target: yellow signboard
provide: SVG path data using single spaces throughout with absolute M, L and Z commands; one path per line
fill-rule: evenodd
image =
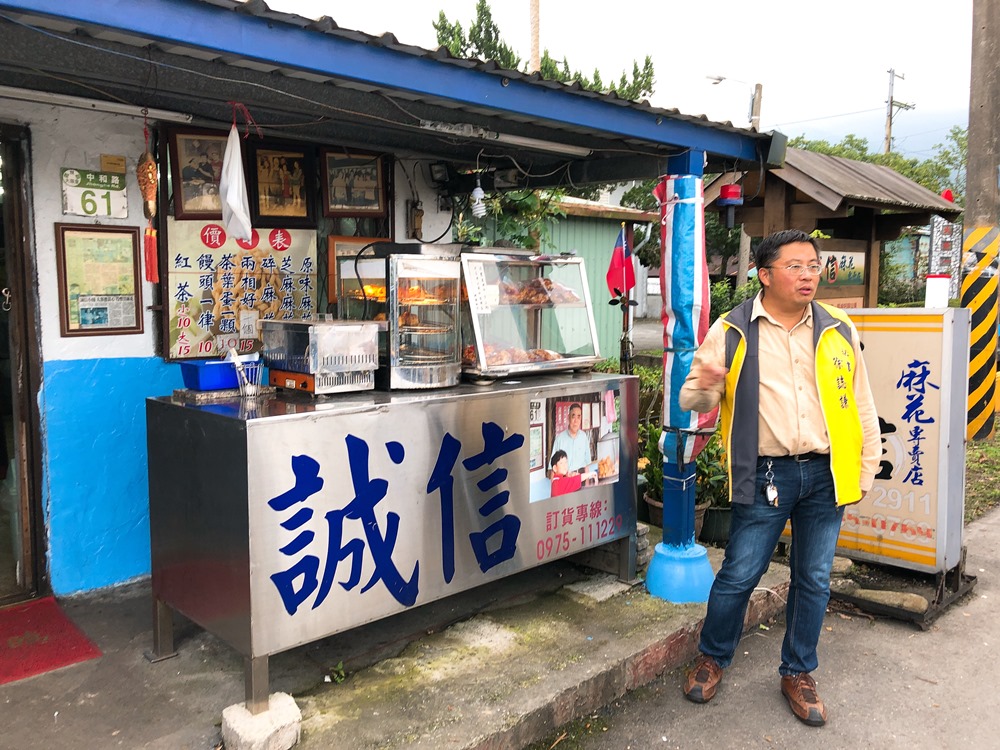
M 875 484 L 863 501 L 846 508 L 838 551 L 849 557 L 930 572 L 948 570 L 959 563 L 964 501 L 965 396 L 967 389 L 968 310 L 921 310 L 860 310 L 851 314 L 862 341 L 882 434 L 882 455 Z

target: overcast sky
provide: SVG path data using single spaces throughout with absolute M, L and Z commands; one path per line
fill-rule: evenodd
M 700 0 L 618 0 L 600 4 L 575 0 L 540 0 L 540 45 L 557 59 L 566 58 L 572 69 L 599 70 L 606 83 L 651 55 L 657 80 L 651 104 L 746 126 L 753 83 L 762 83 L 762 129 L 835 141 L 850 133 L 866 138 L 872 151 L 881 150 L 884 136 L 890 67 L 906 78 L 895 80 L 894 100 L 914 104 L 915 109 L 897 112 L 893 121 L 894 150 L 917 158 L 926 158 L 954 125 L 966 126 L 968 121 L 972 0 Z M 476 0 L 374 0 L 346 2 L 331 0 L 266 0 L 271 9 L 314 18 L 328 14 L 339 26 L 377 35 L 390 31 L 402 42 L 432 49 L 438 45 L 432 23 L 443 9 L 450 22 L 460 21 L 466 30 L 475 16 Z M 504 39 L 526 61 L 530 55 L 529 0 L 492 0 L 490 9 Z M 706 76 L 724 76 L 728 79 L 714 86 Z

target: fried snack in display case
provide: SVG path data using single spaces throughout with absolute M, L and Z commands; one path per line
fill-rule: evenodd
M 463 275 L 463 337 L 462 370 L 470 378 L 494 379 L 522 373 L 589 369 L 601 359 L 583 259 L 575 256 L 540 256 L 503 249 L 487 248 L 463 252 L 461 259 Z
M 449 247 L 413 244 L 381 243 L 372 248 L 374 255 L 341 260 L 338 272 L 339 279 L 338 314 L 341 319 L 373 321 L 379 324 L 379 369 L 376 375 L 376 387 L 391 389 L 437 388 L 457 385 L 461 374 L 460 355 L 460 266 L 455 250 Z

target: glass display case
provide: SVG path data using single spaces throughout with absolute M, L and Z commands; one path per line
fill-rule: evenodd
M 460 353 L 460 265 L 453 249 L 415 244 L 380 243 L 372 248 L 373 255 L 341 260 L 339 266 L 338 318 L 349 320 L 376 321 L 379 325 L 379 365 L 375 383 L 377 388 L 406 389 L 446 387 L 458 384 L 461 374 Z
M 601 359 L 583 259 L 575 256 L 539 256 L 502 249 L 486 249 L 462 253 L 463 297 L 467 297 L 463 328 L 462 370 L 470 377 L 493 379 L 513 374 L 573 369 L 589 369 Z

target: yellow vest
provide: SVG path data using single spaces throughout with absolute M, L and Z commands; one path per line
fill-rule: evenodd
M 837 308 L 813 301 L 812 306 L 816 383 L 827 433 L 830 437 L 830 462 L 834 480 L 837 505 L 855 503 L 861 498 L 860 477 L 864 435 L 853 388 L 856 360 L 848 315 Z M 759 383 L 757 320 L 751 321 L 752 298 L 726 314 L 723 321 L 726 333 L 726 364 L 729 369 L 724 397 L 721 404 L 720 427 L 726 450 L 732 502 L 753 503 L 758 455 Z

